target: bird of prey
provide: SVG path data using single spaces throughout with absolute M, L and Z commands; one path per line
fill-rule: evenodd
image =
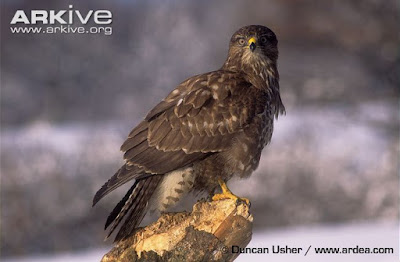
M 277 68 L 278 51 L 276 34 L 266 26 L 252 25 L 240 28 L 230 39 L 228 56 L 222 67 L 218 70 L 191 77 L 181 83 L 164 99 L 151 110 L 144 119 L 131 132 L 121 148 L 124 153 L 125 164 L 108 180 L 94 196 L 93 205 L 110 192 L 132 179 L 133 184 L 125 196 L 116 206 L 107 219 L 105 229 L 111 225 L 108 238 L 125 216 L 124 222 L 116 236 L 115 241 L 125 239 L 133 233 L 147 211 L 154 210 L 165 212 L 177 204 L 179 200 L 192 191 L 208 192 L 212 196 L 220 185 L 222 192 L 213 196 L 213 200 L 229 198 L 239 200 L 228 188 L 225 183 L 234 176 L 247 177 L 258 167 L 262 150 L 271 140 L 274 118 L 285 112 L 279 89 L 279 76 Z

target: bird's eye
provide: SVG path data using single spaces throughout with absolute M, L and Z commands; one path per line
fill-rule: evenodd
M 238 41 L 238 42 L 240 45 L 244 45 L 245 44 L 245 40 L 243 38 L 239 38 Z
M 267 38 L 264 36 L 265 37 L 261 37 L 260 40 L 261 43 L 266 43 L 267 42 Z

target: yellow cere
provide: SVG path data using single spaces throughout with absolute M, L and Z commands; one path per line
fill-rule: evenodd
M 256 43 L 256 39 L 253 37 L 251 37 L 248 41 L 248 45 L 251 45 L 249 44 L 254 43 L 255 44 Z

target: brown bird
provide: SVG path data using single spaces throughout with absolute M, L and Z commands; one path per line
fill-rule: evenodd
M 247 177 L 258 167 L 262 150 L 271 141 L 274 117 L 286 112 L 279 93 L 279 76 L 277 68 L 278 51 L 276 35 L 267 26 L 251 25 L 242 28 L 235 32 L 230 40 L 228 56 L 224 64 L 219 70 L 191 77 L 180 84 L 164 99 L 150 111 L 143 121 L 133 129 L 121 147 L 124 154 L 125 164 L 102 187 L 94 196 L 93 205 L 110 192 L 130 180 L 134 180 L 134 184 L 108 217 L 105 228 L 111 225 L 109 237 L 125 216 L 126 218 L 116 237 L 115 242 L 124 239 L 131 235 L 142 220 L 146 212 L 150 210 L 166 211 L 177 204 L 185 195 L 192 191 L 213 193 L 220 186 L 223 192 L 213 196 L 213 200 L 228 198 L 239 199 L 226 187 L 226 182 L 234 176 Z

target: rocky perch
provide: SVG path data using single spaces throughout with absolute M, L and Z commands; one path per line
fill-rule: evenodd
M 192 212 L 170 213 L 164 214 L 155 222 L 139 230 L 129 238 L 116 244 L 101 260 L 103 262 L 120 261 L 124 262 L 141 261 L 233 261 L 239 254 L 232 254 L 232 246 L 246 247 L 250 241 L 252 236 L 252 226 L 253 218 L 249 211 L 249 206 L 245 202 L 228 199 L 216 201 L 206 202 L 202 201 L 194 204 Z

